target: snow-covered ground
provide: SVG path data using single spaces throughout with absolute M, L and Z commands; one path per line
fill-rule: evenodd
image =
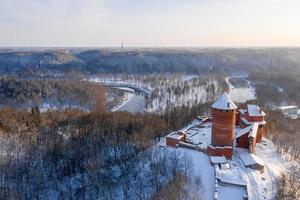
M 244 149 L 235 148 L 233 160 L 237 165 L 243 177 L 247 184 L 249 199 L 258 200 L 263 199 L 267 199 L 271 200 L 275 199 L 278 187 L 277 182 L 281 175 L 289 169 L 290 163 L 287 162 L 277 153 L 276 148 L 273 142 L 266 138 L 263 138 L 263 141 L 261 143 L 257 143 L 256 148 L 256 155 L 262 159 L 266 163 L 263 175 L 258 171 L 248 168 L 246 168 L 238 156 L 248 151 Z
M 214 167 L 210 164 L 210 160 L 208 155 L 199 151 L 179 147 L 174 150 L 187 154 L 192 160 L 193 164 L 193 172 L 192 176 L 196 177 L 200 175 L 201 182 L 203 187 L 202 191 L 204 200 L 209 200 L 214 199 L 215 191 L 215 171 Z M 241 187 L 233 185 L 219 185 L 217 194 L 220 198 L 217 199 L 232 200 L 241 200 L 246 193 L 245 187 Z M 235 181 L 237 177 L 239 180 L 241 175 L 237 174 L 239 173 L 235 169 L 228 170 L 223 170 L 219 173 L 223 174 L 223 180 L 227 179 L 229 181 Z M 164 140 L 161 140 L 164 146 Z M 166 148 L 174 149 L 175 148 L 167 147 Z
M 239 156 L 239 155 L 248 151 L 244 149 L 235 148 L 233 160 L 227 162 L 230 164 L 230 169 L 219 169 L 217 166 L 215 171 L 214 167 L 210 163 L 209 156 L 204 153 L 194 150 L 188 149 L 181 147 L 175 148 L 175 150 L 185 153 L 191 157 L 194 165 L 194 176 L 200 176 L 204 187 L 203 194 L 205 199 L 209 200 L 214 198 L 215 177 L 219 179 L 226 184 L 219 184 L 218 191 L 218 199 L 231 200 L 242 200 L 247 193 L 250 200 L 256 200 L 265 199 L 274 200 L 277 192 L 277 180 L 281 174 L 285 172 L 289 164 L 276 152 L 276 148 L 270 140 L 264 138 L 262 143 L 257 145 L 257 154 L 266 164 L 265 171 L 262 175 L 259 171 L 245 167 Z M 163 139 L 161 145 L 165 145 Z M 246 187 L 241 186 L 246 184 Z M 174 148 L 168 147 L 166 147 L 172 149 Z
M 210 122 L 203 124 L 203 127 L 192 127 L 189 129 L 185 131 L 189 136 L 188 139 L 189 142 L 196 145 L 202 149 L 206 149 L 209 144 L 211 144 L 211 124 Z
M 256 154 L 265 164 L 265 168 L 263 173 L 257 170 L 246 167 L 241 158 L 240 155 L 249 154 L 248 150 L 234 147 L 234 152 L 232 160 L 228 160 L 229 168 L 220 168 L 217 164 L 213 168 L 210 162 L 209 156 L 202 152 L 195 150 L 185 148 L 184 146 L 175 148 L 176 151 L 185 152 L 193 159 L 195 176 L 200 175 L 205 187 L 204 193 L 205 199 L 213 199 L 215 191 L 219 199 L 243 199 L 244 196 L 248 196 L 249 200 L 258 200 L 262 199 L 271 200 L 275 199 L 278 187 L 277 181 L 292 165 L 288 162 L 287 162 L 277 153 L 276 148 L 272 141 L 264 137 L 262 142 L 256 144 Z M 193 145 L 205 150 L 207 145 L 210 141 L 211 133 L 211 122 L 207 122 L 202 124 L 193 122 L 179 131 L 187 133 L 186 141 L 191 145 Z M 215 190 L 215 179 L 218 179 L 219 186 Z M 238 133 L 239 128 L 237 128 Z
M 69 108 L 83 110 L 81 111 L 89 112 L 89 109 L 79 105 L 60 104 L 58 103 L 49 103 L 45 102 L 39 105 L 40 112 L 46 112 L 50 110 L 60 110 Z
M 219 192 L 218 200 L 242 200 L 244 195 L 246 191 L 242 188 L 237 186 L 231 186 L 231 187 L 220 185 L 218 188 L 218 194 Z
M 214 171 L 213 167 L 209 163 L 209 157 L 205 154 L 204 153 L 193 150 L 182 148 L 178 148 L 178 150 L 188 154 L 192 159 L 194 167 L 194 168 L 193 172 L 195 177 L 199 176 L 203 184 L 203 190 L 205 199 L 212 199 L 213 197 L 214 179 Z
M 192 159 L 193 167 L 193 172 L 190 176 L 196 177 L 200 177 L 202 185 L 203 188 L 199 188 L 203 193 L 204 200 L 205 199 L 209 200 L 213 199 L 214 195 L 214 189 L 215 181 L 214 168 L 210 163 L 209 157 L 204 153 L 194 150 L 179 147 L 175 149 L 170 147 L 164 147 L 166 148 L 180 152 L 187 155 Z M 161 138 L 159 145 L 164 146 L 165 146 L 165 138 Z
M 203 103 L 214 100 L 216 96 L 218 96 L 222 92 L 219 85 L 218 81 L 212 78 L 205 81 L 199 77 L 197 78 L 195 77 L 191 79 L 186 79 L 182 78 L 168 80 L 165 82 L 161 82 L 158 87 L 154 89 L 150 98 L 151 100 L 148 105 L 148 110 L 151 112 L 161 112 L 173 107 L 183 106 L 187 106 L 191 107 L 191 106 L 196 104 Z

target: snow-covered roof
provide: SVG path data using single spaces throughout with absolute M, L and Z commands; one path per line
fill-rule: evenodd
M 242 117 L 241 116 L 241 121 L 243 121 L 246 125 L 250 125 L 250 123 L 246 118 Z
M 173 132 L 166 136 L 166 137 L 175 139 L 179 139 L 178 140 L 182 138 L 183 136 L 184 138 L 184 135 L 177 132 Z
M 264 116 L 265 114 L 264 112 L 260 110 L 260 108 L 256 105 L 252 104 L 248 104 L 247 107 L 248 112 L 249 116 Z
M 258 126 L 259 124 L 255 122 L 251 125 L 251 130 L 248 136 L 249 137 L 257 138 L 256 137 L 258 129 Z
M 241 130 L 237 133 L 236 138 L 238 138 L 245 134 L 249 133 L 251 130 L 251 126 L 247 126 L 247 127 Z
M 190 124 L 186 126 L 179 130 L 177 131 L 183 133 L 188 131 L 188 130 L 194 126 L 194 124 Z
M 266 125 L 266 121 L 264 119 L 263 121 L 258 122 L 254 122 L 259 124 L 257 125 Z
M 228 163 L 223 163 L 225 164 L 221 164 L 220 168 L 223 170 L 227 170 L 230 169 L 230 164 Z
M 262 166 L 265 166 L 265 162 L 260 158 L 257 156 L 253 154 L 245 153 L 241 154 L 239 156 L 246 167 L 253 165 L 258 164 Z
M 284 106 L 278 107 L 278 109 L 283 110 L 296 109 L 298 109 L 298 106 L 291 105 L 289 106 Z
M 206 122 L 208 123 L 201 124 L 206 127 L 204 127 L 198 128 L 200 127 L 194 127 L 190 129 L 186 132 L 187 134 L 187 141 L 190 143 L 195 144 L 202 149 L 206 149 L 209 144 L 211 144 L 211 122 Z
M 223 164 L 227 163 L 227 161 L 225 157 L 223 156 L 210 156 L 211 163 L 216 164 Z
M 248 111 L 245 109 L 240 109 L 239 112 L 243 115 Z
M 230 168 L 224 170 L 217 165 L 215 165 L 215 175 L 216 179 L 217 179 L 223 183 L 231 184 L 232 185 L 245 186 L 246 184 L 245 180 L 244 179 L 242 176 L 242 172 L 234 165 L 230 165 Z M 230 164 L 230 161 L 229 162 Z
M 257 133 L 258 129 L 258 126 L 261 124 L 259 123 L 255 122 L 250 125 L 252 126 L 247 126 L 247 127 L 241 130 L 236 134 L 236 138 L 238 138 L 244 135 L 249 133 L 248 137 L 251 137 L 256 138 Z
M 208 145 L 209 148 L 214 149 L 223 149 L 221 150 L 228 149 L 232 149 L 232 146 L 214 146 L 210 144 L 211 145 Z
M 216 101 L 212 106 L 213 108 L 223 110 L 233 110 L 237 108 L 237 107 L 231 99 L 229 95 L 226 92 L 222 94 Z

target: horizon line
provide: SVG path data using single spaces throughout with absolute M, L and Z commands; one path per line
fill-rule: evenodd
M 36 45 L 28 46 L 30 45 L 19 46 L 15 45 L 7 46 L 1 46 L 0 44 L 0 49 L 35 49 L 39 48 L 43 49 L 56 49 L 54 48 L 61 49 L 72 49 L 70 48 L 77 49 L 86 48 L 91 49 L 124 49 L 122 50 L 131 49 L 138 49 L 136 48 L 145 49 L 211 49 L 215 48 L 220 49 L 233 48 L 237 49 L 258 48 L 256 49 L 271 48 L 300 48 L 300 45 L 293 45 L 295 46 L 287 45 L 262 45 L 254 46 L 256 45 L 250 46 L 242 46 L 244 45 L 238 46 L 235 45 L 231 46 L 209 46 L 211 45 L 203 46 L 125 46 L 122 48 L 122 46 L 100 46 L 77 45 L 71 46 L 73 45 Z

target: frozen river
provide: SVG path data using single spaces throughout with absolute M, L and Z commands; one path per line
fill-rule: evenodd
M 136 85 L 125 82 L 114 82 L 110 80 L 109 81 L 100 79 L 98 78 L 90 78 L 89 81 L 94 82 L 121 90 L 125 92 L 125 95 L 122 102 L 111 110 L 112 112 L 121 111 L 125 111 L 133 113 L 142 112 L 144 112 L 146 107 L 146 96 L 150 95 L 151 91 L 149 89 Z
M 133 94 L 128 94 L 128 99 L 119 106 L 117 106 L 119 107 L 113 110 L 116 111 L 125 111 L 133 113 L 142 112 L 144 111 L 146 104 L 146 100 L 144 96 L 143 95 L 139 95 L 135 93 L 131 93 Z
M 138 86 L 132 87 L 125 85 L 128 83 L 122 83 L 123 85 L 122 86 L 118 86 L 119 83 L 105 83 L 106 85 L 108 84 L 109 86 L 117 88 L 117 89 L 125 91 L 125 96 L 123 101 L 118 105 L 112 109 L 113 112 L 118 111 L 125 111 L 133 113 L 142 112 L 146 111 L 146 97 L 144 92 L 140 92 L 144 88 L 139 88 Z M 256 88 L 252 87 L 251 82 L 247 80 L 247 76 L 232 76 L 226 78 L 226 81 L 229 86 L 229 93 L 233 101 L 239 103 L 243 103 L 249 100 L 253 100 L 256 99 L 256 94 L 255 89 Z M 236 78 L 240 79 L 245 82 L 246 82 L 246 84 L 240 85 L 237 84 L 233 85 L 230 81 L 231 78 Z M 103 84 L 103 82 L 100 83 Z
M 231 77 L 227 77 L 226 80 L 229 86 L 229 93 L 233 101 L 239 103 L 243 103 L 249 100 L 253 100 L 256 99 L 256 94 L 255 89 L 256 88 L 252 87 L 251 82 L 247 80 L 247 76 L 233 76 Z M 236 87 L 231 84 L 230 81 L 231 78 L 239 78 L 244 80 L 247 82 L 247 86 Z

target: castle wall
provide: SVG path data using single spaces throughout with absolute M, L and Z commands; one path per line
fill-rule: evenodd
M 243 135 L 235 140 L 237 140 L 237 147 L 242 148 L 248 149 L 249 147 L 248 138 L 248 134 L 245 134 Z
M 166 137 L 166 145 L 171 147 L 175 147 L 178 143 L 179 145 L 179 140 L 174 138 L 168 137 Z
M 255 153 L 256 147 L 256 138 L 250 137 L 249 139 L 248 137 L 249 144 L 249 148 L 248 148 L 250 153 Z
M 264 135 L 265 129 L 264 125 L 259 125 L 256 139 L 256 142 L 260 143 L 261 142 Z
M 232 146 L 233 141 L 235 132 L 236 112 L 236 110 L 219 110 L 212 108 L 212 145 L 215 146 Z
M 231 159 L 233 154 L 233 150 L 231 146 L 229 148 L 228 146 L 224 147 L 217 147 L 210 145 L 207 147 L 207 151 L 208 155 L 213 156 L 224 156 L 228 159 Z
M 265 118 L 263 115 L 259 116 L 249 116 L 248 112 L 247 114 L 246 112 L 245 115 L 244 115 L 246 119 L 250 122 L 257 122 L 264 121 L 264 117 Z

